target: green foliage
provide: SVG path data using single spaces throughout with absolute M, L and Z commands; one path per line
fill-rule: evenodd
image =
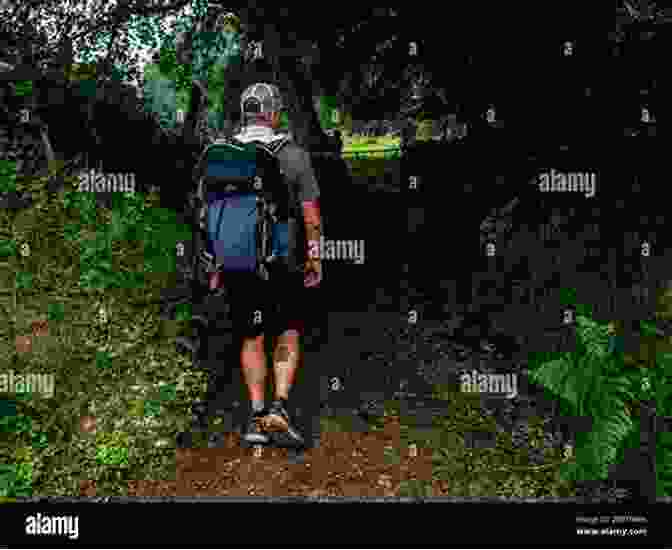
M 29 81 L 21 81 L 17 82 L 14 88 L 14 95 L 21 97 L 28 96 L 32 95 L 33 91 L 33 85 L 32 81 L 28 80 Z
M 177 321 L 189 321 L 192 317 L 192 313 L 191 304 L 185 304 L 179 304 L 176 308 L 175 316 Z
M 209 96 L 208 98 L 210 111 L 220 113 L 224 111 L 225 69 L 223 64 L 211 66 L 208 79 L 208 86 Z
M 16 192 L 16 179 L 17 175 L 16 170 L 16 161 L 0 160 L 0 193 Z
M 206 32 L 200 32 L 193 35 L 193 59 L 192 68 L 194 77 L 203 80 L 207 80 L 210 75 L 210 71 L 212 67 L 218 64 L 226 66 L 228 58 L 233 52 L 229 46 L 232 38 L 224 33 Z
M 13 465 L 0 464 L 0 497 L 8 497 L 12 498 L 23 497 L 32 497 L 32 486 L 33 468 L 31 463 L 23 463 L 21 464 L 11 464 Z
M 48 313 L 47 320 L 52 321 L 58 322 L 59 321 L 63 321 L 64 317 L 64 304 L 60 303 L 50 303 L 48 307 Z
M 289 127 L 289 120 L 288 116 L 286 112 L 282 112 L 281 115 L 279 128 L 283 130 L 287 130 Z
M 659 375 L 654 381 L 652 388 L 652 395 L 657 417 L 672 417 L 672 353 L 659 353 L 657 357 L 657 368 Z M 672 497 L 672 436 L 669 432 L 657 430 L 656 437 L 656 465 L 657 497 Z
M 159 51 L 159 66 L 148 64 L 144 68 L 145 88 L 145 107 L 147 111 L 153 111 L 167 120 L 166 115 L 159 111 L 156 105 L 168 101 L 171 105 L 171 111 L 180 110 L 185 113 L 189 111 L 191 93 L 193 80 L 197 78 L 207 83 L 208 91 L 208 107 L 210 124 L 219 127 L 224 111 L 225 70 L 229 64 L 240 60 L 240 39 L 238 33 L 231 28 L 223 32 L 215 33 L 206 32 L 194 33 L 198 16 L 180 18 L 171 33 L 163 35 Z M 176 41 L 179 31 L 191 34 L 192 40 L 193 64 L 182 64 L 177 61 Z M 174 83 L 174 89 L 177 95 L 174 99 L 161 98 L 155 97 L 157 85 L 149 83 L 161 79 L 166 79 Z
M 578 353 L 548 354 L 538 354 L 530 364 L 530 378 L 551 392 L 568 406 L 567 414 L 591 421 L 592 429 L 588 432 L 578 432 L 574 462 L 563 465 L 562 478 L 569 481 L 607 479 L 609 466 L 621 457 L 626 444 L 632 444 L 638 424 L 629 413 L 628 404 L 648 399 L 653 395 L 648 374 L 643 370 L 625 368 L 621 352 L 617 348 L 609 326 L 603 325 L 584 315 L 577 315 L 576 329 L 579 341 L 583 345 Z M 575 305 L 576 295 L 572 292 L 565 292 L 562 297 L 566 306 Z M 577 306 L 577 311 L 587 311 L 589 309 Z
M 161 400 L 148 400 L 144 402 L 144 415 L 147 417 L 158 416 L 161 411 Z
M 177 386 L 174 384 L 165 384 L 160 387 L 160 398 L 159 396 L 160 401 L 174 401 L 177 397 Z
M 21 433 L 30 431 L 32 423 L 32 419 L 26 415 L 17 414 L 17 401 L 2 400 L 3 409 L 3 413 L 0 417 L 0 433 Z
M 178 64 L 176 56 L 176 50 L 174 44 L 166 43 L 161 46 L 159 56 L 158 72 L 163 76 L 174 81 L 178 92 L 190 90 L 192 83 L 192 66 L 184 64 Z M 152 66 L 147 65 L 145 71 Z M 144 78 L 148 78 L 147 71 Z
M 321 96 L 319 103 L 319 110 L 318 114 L 321 125 L 323 129 L 333 129 L 337 127 L 340 121 L 340 119 L 335 120 L 335 112 L 337 115 L 337 98 L 332 96 Z
M 16 242 L 13 240 L 8 240 L 2 239 L 0 242 L 0 258 L 13 257 L 17 255 L 18 250 Z
M 28 272 L 24 271 L 20 271 L 16 273 L 15 280 L 15 287 L 18 289 L 27 290 L 32 288 L 33 277 L 33 273 Z
M 97 441 L 98 445 L 96 453 L 96 459 L 102 465 L 120 467 L 128 467 L 129 463 L 128 435 L 122 432 L 116 431 L 111 433 L 103 433 L 97 434 Z
M 610 337 L 609 330 L 606 326 L 599 325 L 598 323 L 583 315 L 578 315 L 576 320 L 577 326 L 577 331 L 581 340 L 585 345 L 589 354 L 599 359 L 605 358 L 608 354 Z
M 164 209 L 146 206 L 143 194 L 116 194 L 113 199 L 114 205 L 109 213 L 109 222 L 93 229 L 98 217 L 94 193 L 65 192 L 62 204 L 71 215 L 79 214 L 80 224 L 69 226 L 70 240 L 77 238 L 81 233 L 83 228 L 87 228 L 87 238 L 80 238 L 80 282 L 83 289 L 134 288 L 143 283 L 142 273 L 171 273 L 175 271 L 175 244 L 179 236 L 176 228 L 175 216 Z M 117 242 L 142 240 L 144 244 L 145 259 L 144 270 L 140 272 L 120 271 L 113 263 L 113 248 Z
M 95 359 L 95 364 L 97 368 L 101 371 L 106 371 L 112 368 L 112 359 L 109 353 L 104 351 L 97 351 Z
M 145 71 L 145 76 L 143 100 L 145 111 L 157 114 L 162 128 L 173 128 L 176 122 L 177 104 L 177 99 L 176 84 L 174 80 L 166 77 L 155 67 L 153 72 L 148 70 Z

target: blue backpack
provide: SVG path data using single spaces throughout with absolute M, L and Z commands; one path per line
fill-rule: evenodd
M 276 155 L 289 140 L 284 137 L 269 144 L 258 142 L 243 143 L 233 139 L 217 141 L 206 149 L 198 164 L 199 186 L 197 197 L 200 206 L 198 224 L 204 245 L 200 255 L 207 271 L 255 274 L 265 280 L 269 279 L 269 269 L 272 264 L 288 260 L 290 253 L 289 219 L 294 198 L 282 172 Z

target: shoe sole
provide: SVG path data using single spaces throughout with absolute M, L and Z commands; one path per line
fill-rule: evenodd
M 248 434 L 243 437 L 243 439 L 246 443 L 255 444 L 265 444 L 269 443 L 270 439 L 268 436 L 257 434 Z
M 266 444 L 270 442 L 270 438 L 267 434 L 263 433 L 264 429 L 263 423 L 264 419 L 259 417 L 256 421 L 257 428 L 262 432 L 255 432 L 251 431 L 246 433 L 241 434 L 242 436 L 242 440 L 247 443 L 256 445 L 257 444 Z

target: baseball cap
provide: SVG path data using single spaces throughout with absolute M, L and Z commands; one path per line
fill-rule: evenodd
M 274 85 L 266 83 L 256 83 L 246 88 L 241 97 L 241 111 L 245 114 L 258 114 L 274 112 L 280 112 L 283 108 L 283 103 L 279 88 Z

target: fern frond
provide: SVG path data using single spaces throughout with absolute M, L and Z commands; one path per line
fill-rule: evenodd
M 589 438 L 584 444 L 576 447 L 575 451 L 576 465 L 572 472 L 571 481 L 594 481 L 606 478 L 606 468 L 601 464 L 599 451 Z
M 565 388 L 568 383 L 567 381 L 571 376 L 573 369 L 572 362 L 565 358 L 561 358 L 549 361 L 540 366 L 537 370 L 530 373 L 530 378 L 535 382 L 541 385 L 555 394 L 567 399 L 568 401 L 572 402 L 572 394 L 570 388 L 568 396 L 566 393 Z M 576 396 L 574 396 L 574 401 L 576 400 Z
M 591 416 L 599 419 L 604 418 L 608 418 L 617 413 L 625 410 L 627 402 L 636 399 L 631 389 L 632 383 L 626 376 L 616 378 L 600 377 L 589 396 L 590 400 L 588 410 Z
M 593 428 L 585 445 L 581 450 L 577 450 L 577 461 L 586 475 L 597 475 L 599 480 L 607 478 L 609 466 L 614 463 L 624 442 L 628 437 L 633 429 L 634 425 L 631 419 L 626 415 L 623 410 L 611 417 L 603 420 L 594 422 Z
M 608 325 L 602 325 L 591 319 L 582 315 L 578 315 L 576 321 L 576 329 L 581 341 L 585 346 L 589 354 L 600 359 L 604 358 L 608 355 L 609 351 L 610 330 Z
M 578 471 L 579 469 L 577 463 L 574 461 L 561 464 L 559 468 L 559 475 L 563 481 L 568 482 L 578 481 L 579 475 Z
M 602 371 L 600 363 L 589 356 L 584 356 L 578 360 L 574 378 L 578 393 L 580 397 L 577 404 L 577 414 L 581 416 L 589 414 L 590 410 L 588 406 L 593 395 L 597 394 L 601 391 Z
M 672 353 L 666 352 L 658 352 L 656 359 L 657 365 L 660 369 L 663 376 L 672 376 Z
M 661 478 L 670 479 L 672 482 L 672 462 L 665 464 L 661 464 L 657 463 L 656 468 Z M 672 461 L 672 455 L 669 459 Z
M 657 488 L 658 496 L 672 496 L 672 450 L 659 447 L 656 454 L 656 466 Z M 668 433 L 663 434 L 658 434 L 658 436 L 665 435 L 671 435 Z

